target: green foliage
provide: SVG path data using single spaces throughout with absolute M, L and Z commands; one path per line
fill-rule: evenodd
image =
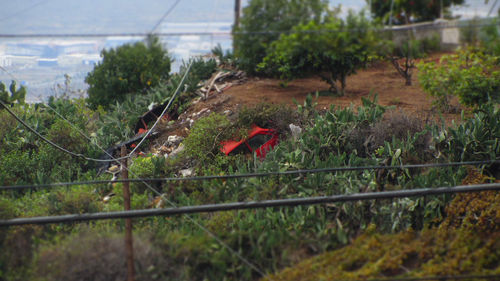
M 419 232 L 410 229 L 397 234 L 386 234 L 376 233 L 376 226 L 372 225 L 348 246 L 303 261 L 278 273 L 267 277 L 261 280 L 280 280 L 295 281 L 318 280 L 322 278 L 326 280 L 362 279 L 368 276 L 372 278 L 398 278 L 402 279 L 425 276 L 453 275 L 496 274 L 500 272 L 500 256 L 498 252 L 500 245 L 500 231 L 497 223 L 500 219 L 498 207 L 499 194 L 494 192 L 484 192 L 475 194 L 458 194 L 446 209 L 446 217 L 439 226 L 426 228 Z M 484 182 L 484 176 L 479 174 L 479 181 L 465 182 L 467 184 L 478 184 Z M 466 179 L 470 177 L 470 172 Z
M 472 117 L 448 128 L 448 130 L 442 130 L 434 133 L 434 141 L 438 154 L 450 161 L 469 161 L 497 159 L 500 154 L 500 146 L 499 142 L 500 130 L 500 110 L 489 103 L 478 108 Z
M 346 84 L 346 78 L 367 63 L 370 56 L 374 54 L 374 48 L 378 41 L 373 28 L 373 24 L 366 19 L 363 14 L 357 15 L 350 12 L 346 20 L 330 16 L 324 24 L 319 24 L 314 21 L 304 24 L 300 24 L 294 27 L 291 34 L 283 35 L 271 45 L 270 50 L 259 66 L 260 71 L 275 71 L 280 73 L 282 79 L 292 79 L 308 75 L 312 73 L 318 74 L 331 86 L 330 90 L 335 93 L 343 94 Z
M 230 123 L 226 116 L 215 113 L 213 113 L 208 116 L 197 121 L 192 128 L 188 137 L 183 142 L 185 149 L 185 153 L 189 156 L 199 161 L 201 163 L 205 163 L 223 152 L 220 151 L 222 141 L 230 139 L 234 135 L 234 131 L 230 129 Z
M 450 97 L 454 95 L 458 96 L 460 103 L 466 106 L 475 106 L 492 101 L 497 103 L 499 99 L 500 81 L 500 71 L 496 70 L 499 58 L 484 54 L 482 51 L 471 49 L 459 51 L 457 54 L 447 55 L 442 57 L 439 64 L 432 62 L 427 63 L 421 62 L 419 65 L 419 81 L 425 91 L 432 96 L 436 98 L 435 104 L 441 109 L 447 111 L 450 106 L 449 101 Z
M 214 47 L 211 51 L 214 56 L 218 59 L 219 63 L 223 68 L 226 67 L 230 67 L 234 66 L 235 59 L 233 53 L 228 50 L 224 51 L 219 43 L 218 45 Z
M 382 19 L 384 23 L 389 23 L 390 19 L 392 19 L 392 24 L 408 24 L 413 22 L 430 21 L 434 20 L 440 17 L 441 13 L 441 8 L 443 8 L 444 16 L 450 16 L 449 8 L 453 5 L 459 5 L 464 3 L 464 0 L 444 0 L 440 1 L 428 0 L 421 0 L 417 1 L 407 0 L 394 1 L 378 0 L 366 0 L 367 4 L 371 4 L 370 10 L 374 18 Z M 392 16 L 391 13 L 391 8 L 392 10 Z
M 89 96 L 88 101 L 91 107 L 95 109 L 100 105 L 106 108 L 118 101 L 123 101 L 125 95 L 130 94 L 145 94 L 147 90 L 160 84 L 159 83 L 168 79 L 171 65 L 171 60 L 159 41 L 157 37 L 149 37 L 146 43 L 139 42 L 132 45 L 128 44 L 119 47 L 115 49 L 103 50 L 101 54 L 103 58 L 102 62 L 95 66 L 94 70 L 88 74 L 85 80 L 89 85 L 88 94 Z
M 421 58 L 425 57 L 431 53 L 441 50 L 440 42 L 440 38 L 438 34 L 435 34 L 432 36 L 421 39 L 415 39 L 409 38 L 408 40 L 404 40 L 397 46 L 393 50 L 393 54 L 399 57 L 408 57 L 412 59 Z
M 496 18 L 491 24 L 483 26 L 480 31 L 479 38 L 482 46 L 487 53 L 496 56 L 500 56 L 500 33 L 498 27 L 498 22 L 499 18 Z
M 160 156 L 161 157 L 153 156 L 146 157 L 141 157 L 135 158 L 130 166 L 130 178 L 160 178 L 166 176 L 166 161 L 164 157 Z M 138 192 L 143 193 L 147 188 L 146 184 L 140 183 L 132 183 L 132 192 Z M 156 189 L 158 187 L 154 184 L 153 184 Z
M 23 86 L 16 90 L 16 83 L 13 79 L 11 83 L 11 84 L 7 92 L 6 87 L 1 81 L 0 84 L 0 101 L 7 105 L 20 104 L 25 104 L 26 88 Z
M 281 105 L 265 103 L 260 103 L 253 107 L 244 107 L 239 111 L 236 127 L 241 128 L 249 128 L 253 123 L 263 128 L 272 128 L 277 130 L 279 134 L 285 134 L 290 131 L 289 124 L 301 125 L 304 121 L 298 113 L 286 105 Z
M 91 229 L 83 229 L 78 233 L 64 237 L 60 236 L 58 243 L 43 245 L 36 259 L 36 269 L 32 280 L 66 280 L 70 281 L 89 280 L 103 281 L 108 280 L 125 280 L 127 273 L 125 269 L 125 248 L 123 242 L 123 235 Z M 170 262 L 162 258 L 158 250 L 154 248 L 148 240 L 140 235 L 134 235 L 134 253 L 136 280 L 165 280 L 163 274 L 168 274 L 175 278 Z
M 265 0 L 252 0 L 243 10 L 242 16 L 240 20 L 240 26 L 233 29 L 234 50 L 234 54 L 237 60 L 238 67 L 250 73 L 255 73 L 256 67 L 268 53 L 267 49 L 273 41 L 278 39 L 280 31 L 288 31 L 297 24 L 304 24 L 312 20 L 318 23 L 322 21 L 322 18 L 327 11 L 328 2 L 323 0 L 308 0 L 304 1 L 288 0 L 267 1 Z M 272 31 L 268 33 L 265 32 Z

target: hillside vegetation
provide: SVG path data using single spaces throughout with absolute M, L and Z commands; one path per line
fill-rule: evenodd
M 218 72 L 238 73 L 239 67 L 249 67 L 239 53 L 231 54 L 215 49 L 216 58 L 191 60 L 184 63 L 179 73 L 153 78 L 147 74 L 98 79 L 109 87 L 128 84 L 118 78 L 134 77 L 134 86 L 123 92 L 111 92 L 103 99 L 71 99 L 66 95 L 51 98 L 46 104 L 24 104 L 25 88 L 0 84 L 0 186 L 28 185 L 32 188 L 0 191 L 0 219 L 123 211 L 122 183 L 77 184 L 69 186 L 39 187 L 49 183 L 115 179 L 120 167 L 107 166 L 95 160 L 103 157 L 103 151 L 133 137 L 140 116 L 155 106 L 173 101 L 167 112 L 170 119 L 162 118 L 158 123 L 156 139 L 150 138 L 140 145 L 128 161 L 130 178 L 163 178 L 281 172 L 339 167 L 384 166 L 498 160 L 500 153 L 500 115 L 497 80 L 498 59 L 494 50 L 478 43 L 476 47 L 445 58 L 441 63 L 425 62 L 418 67 L 424 70 L 418 80 L 437 102 L 435 111 L 464 111 L 454 122 L 435 122 L 378 103 L 377 94 L 364 93 L 358 106 L 318 108 L 313 94 L 294 106 L 264 103 L 225 111 L 222 89 L 200 95 L 203 86 L 213 84 Z M 188 216 L 133 218 L 136 280 L 320 280 L 472 274 L 500 274 L 499 192 L 490 192 L 360 201 L 304 206 L 193 214 Z M 156 208 L 391 191 L 498 182 L 498 162 L 483 165 L 410 168 L 386 168 L 199 180 L 135 182 L 130 184 L 132 209 Z M 124 224 L 123 220 L 101 220 L 89 222 L 15 226 L 0 228 L 0 280 L 124 280 L 126 275 L 123 241 Z M 280 142 L 263 159 L 251 154 L 224 155 L 220 150 L 222 141 L 244 139 L 253 124 L 279 132 Z M 292 23 L 298 28 L 333 23 L 344 29 L 343 20 L 323 19 L 337 15 L 330 10 L 315 21 Z M 334 54 L 323 48 L 296 48 L 311 58 L 331 58 L 327 62 L 336 65 Z M 387 58 L 387 54 L 377 54 L 369 47 L 359 60 L 367 67 Z M 398 52 L 386 37 L 379 42 L 391 56 L 409 57 L 410 52 Z M 463 105 L 441 107 L 441 99 L 450 95 L 458 95 Z M 448 77 L 442 68 L 464 59 L 467 63 L 458 67 Z M 265 44 L 267 55 L 273 57 L 281 42 Z M 125 56 L 119 65 L 134 73 L 134 64 Z M 21 119 L 52 143 L 46 142 L 14 118 Z M 275 57 L 276 66 L 285 70 L 292 63 Z M 316 74 L 324 68 L 306 68 L 297 75 Z M 124 47 L 131 54 L 146 46 L 137 44 Z M 352 15 L 352 24 L 367 23 L 361 15 Z M 321 1 L 305 1 L 320 10 Z M 354 75 L 355 68 L 347 68 L 345 75 Z M 162 56 L 165 66 L 171 65 L 168 56 Z M 273 38 L 287 44 L 290 37 Z M 53 144 L 60 145 L 74 154 L 62 151 Z M 468 73 L 467 80 L 459 79 L 460 73 Z M 255 65 L 266 61 L 264 55 Z M 453 85 L 458 91 L 448 91 Z

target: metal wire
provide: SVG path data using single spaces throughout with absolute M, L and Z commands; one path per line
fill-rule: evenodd
M 99 220 L 110 219 L 115 219 L 134 218 L 156 216 L 168 216 L 199 213 L 225 211 L 233 210 L 254 209 L 277 207 L 291 207 L 305 205 L 312 205 L 330 203 L 357 201 L 387 199 L 402 198 L 459 193 L 489 191 L 496 191 L 500 190 L 500 183 L 493 183 L 489 184 L 485 184 L 448 187 L 430 188 L 417 189 L 393 191 L 375 192 L 328 196 L 299 198 L 271 200 L 229 203 L 179 207 L 160 209 L 147 209 L 126 211 L 106 212 L 79 214 L 73 214 L 58 216 L 52 216 L 25 218 L 19 218 L 7 220 L 0 220 L 0 226 L 9 226 L 31 224 L 42 224 L 65 223 Z
M 164 20 L 174 9 L 178 4 L 180 1 L 181 0 L 176 0 L 176 1 L 166 12 L 155 25 L 150 32 L 150 34 L 153 34 L 158 27 Z
M 329 33 L 338 32 L 340 29 L 322 29 L 318 30 L 273 30 L 251 31 L 227 32 L 159 32 L 154 35 L 161 37 L 186 36 L 215 36 L 248 35 L 284 34 L 299 33 L 313 34 L 322 33 Z M 74 33 L 67 33 L 23 34 L 0 34 L 0 38 L 44 38 L 48 37 L 61 38 L 69 38 L 73 37 L 86 38 L 96 37 L 95 38 L 120 36 L 127 37 L 144 37 L 151 34 L 142 32 L 130 33 L 122 32 L 124 33 L 82 33 L 78 34 Z M 437 26 L 431 23 L 427 25 L 423 24 L 419 25 L 386 27 L 382 28 L 371 27 L 367 30 L 372 30 L 382 33 L 396 31 L 403 31 L 419 29 L 428 30 L 433 29 L 438 30 L 460 28 L 471 28 L 492 26 L 496 26 L 500 25 L 500 21 L 499 23 L 476 23 L 470 24 L 466 23 L 454 25 L 449 24 Z M 342 29 L 342 31 L 353 32 L 362 31 L 366 31 L 367 29 L 362 29 L 353 28 L 349 29 Z
M 177 88 L 166 107 L 164 109 L 162 113 L 158 118 L 152 127 L 148 130 L 139 143 L 130 153 L 128 156 L 118 158 L 108 159 L 99 159 L 88 157 L 80 153 L 76 153 L 68 150 L 51 141 L 40 134 L 40 133 L 30 126 L 19 117 L 15 113 L 9 109 L 9 107 L 0 100 L 0 105 L 2 105 L 8 112 L 12 116 L 30 131 L 36 135 L 44 141 L 50 145 L 63 152 L 76 157 L 82 158 L 88 161 L 99 162 L 116 162 L 120 160 L 130 158 L 133 154 L 153 131 L 156 126 L 161 118 L 170 107 L 174 100 L 178 94 L 181 87 L 191 67 L 192 62 L 188 67 Z M 70 123 L 67 119 L 63 118 L 66 121 Z M 81 130 L 78 132 L 82 134 Z M 86 136 L 89 140 L 91 139 Z M 51 108 L 53 111 L 55 109 Z
M 275 176 L 305 174 L 317 173 L 338 172 L 369 170 L 383 170 L 406 169 L 428 168 L 439 167 L 447 167 L 472 165 L 484 165 L 500 163 L 500 160 L 487 160 L 483 161 L 474 161 L 460 162 L 440 163 L 414 164 L 395 166 L 370 166 L 348 167 L 337 167 L 314 169 L 292 170 L 291 171 L 275 172 L 248 173 L 242 174 L 218 175 L 191 177 L 175 178 L 177 177 L 165 178 L 135 178 L 127 179 L 105 180 L 86 181 L 74 182 L 65 182 L 45 184 L 35 185 L 22 185 L 0 186 L 0 191 L 12 190 L 35 189 L 51 188 L 64 186 L 87 185 L 94 185 L 127 182 L 158 182 L 181 181 L 194 181 L 217 180 L 221 180 L 243 178 Z

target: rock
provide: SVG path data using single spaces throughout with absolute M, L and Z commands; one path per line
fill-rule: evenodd
M 294 139 L 297 139 L 300 135 L 302 133 L 302 129 L 300 127 L 293 124 L 289 124 L 289 127 L 291 131 L 291 133 Z
M 184 138 L 180 136 L 174 135 L 172 135 L 168 137 L 167 141 L 167 145 L 170 146 L 176 146 L 180 144 Z
M 191 168 L 187 169 L 184 169 L 179 171 L 182 176 L 184 177 L 188 177 L 193 175 L 193 169 Z

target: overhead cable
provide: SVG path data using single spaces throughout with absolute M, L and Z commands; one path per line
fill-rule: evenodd
M 137 218 L 141 217 L 162 216 L 167 216 L 224 211 L 250 209 L 256 209 L 276 207 L 292 207 L 306 205 L 371 200 L 417 197 L 425 196 L 471 192 L 494 191 L 500 190 L 500 183 L 492 183 L 490 184 L 468 185 L 449 187 L 414 189 L 393 191 L 374 192 L 327 196 L 285 199 L 242 202 L 215 204 L 157 209 L 148 209 L 125 211 L 106 212 L 79 214 L 72 214 L 57 216 L 52 216 L 25 218 L 18 218 L 7 220 L 0 220 L 0 226 L 9 226 L 31 224 L 42 224 L 65 223 L 111 219 Z
M 272 30 L 250 31 L 228 32 L 158 32 L 153 34 L 159 37 L 190 36 L 221 36 L 244 35 L 286 34 L 301 33 L 309 34 L 328 33 L 338 32 L 340 30 L 350 32 L 354 32 L 370 30 L 380 32 L 405 31 L 419 29 L 428 30 L 433 29 L 438 30 L 460 28 L 472 28 L 494 26 L 500 25 L 500 22 L 496 23 L 476 23 L 453 25 L 449 24 L 436 26 L 432 24 L 426 24 L 407 26 L 398 26 L 379 28 L 373 27 L 366 29 L 355 28 L 333 29 L 303 30 Z M 64 38 L 68 37 L 81 38 L 119 37 L 140 37 L 142 38 L 151 34 L 142 32 L 134 33 L 125 33 L 50 33 L 28 34 L 8 34 L 4 33 L 0 34 L 0 38 Z
M 129 154 L 128 157 L 131 157 L 136 150 L 141 146 L 146 139 L 153 131 L 159 122 L 170 108 L 178 94 L 180 89 L 184 82 L 189 72 L 194 61 L 192 61 L 188 66 L 176 90 L 165 107 L 162 112 L 157 118 L 155 122 L 152 127 L 148 130 L 142 139 L 136 146 Z
M 130 158 L 133 154 L 145 140 L 152 132 L 158 123 L 161 118 L 170 107 L 176 97 L 177 96 L 182 84 L 183 84 L 187 75 L 192 64 L 190 64 L 172 97 L 160 116 L 156 121 L 153 126 L 149 129 L 139 143 L 131 152 L 128 156 L 118 158 L 108 159 L 99 159 L 88 157 L 80 153 L 76 153 L 64 148 L 41 135 L 40 133 L 30 126 L 19 117 L 15 113 L 9 109 L 9 107 L 0 100 L 0 105 L 2 105 L 8 112 L 11 115 L 19 122 L 30 131 L 47 143 L 52 146 L 59 150 L 72 156 L 82 158 L 88 161 L 101 162 L 115 162 L 123 159 Z
M 100 162 L 105 162 L 116 161 L 114 160 L 106 160 L 91 158 L 79 153 L 76 153 L 68 150 L 62 147 L 41 135 L 41 134 L 31 127 L 14 113 L 10 109 L 7 105 L 0 100 L 0 105 L 1 105 L 6 109 L 8 113 L 12 116 L 25 127 L 44 141 L 55 148 L 59 150 L 72 156 L 82 158 L 86 160 Z
M 180 1 L 181 0 L 176 0 L 174 3 L 166 12 L 155 25 L 150 32 L 150 34 L 156 33 L 155 32 L 155 31 L 158 27 L 165 19 L 174 9 Z
M 102 180 L 71 182 L 65 182 L 34 185 L 20 185 L 0 186 L 0 191 L 5 190 L 41 189 L 65 186 L 88 185 L 94 185 L 125 182 L 160 182 L 183 181 L 225 180 L 230 179 L 273 176 L 305 174 L 319 173 L 357 171 L 368 170 L 384 170 L 407 169 L 428 168 L 443 167 L 485 165 L 500 163 L 500 160 L 485 160 L 483 161 L 471 161 L 459 162 L 439 163 L 417 164 L 413 164 L 394 166 L 384 166 L 380 165 L 376 166 L 335 167 L 314 169 L 307 169 L 284 171 L 250 173 L 221 175 L 216 175 L 192 177 L 149 178 L 138 178 L 107 180 Z

